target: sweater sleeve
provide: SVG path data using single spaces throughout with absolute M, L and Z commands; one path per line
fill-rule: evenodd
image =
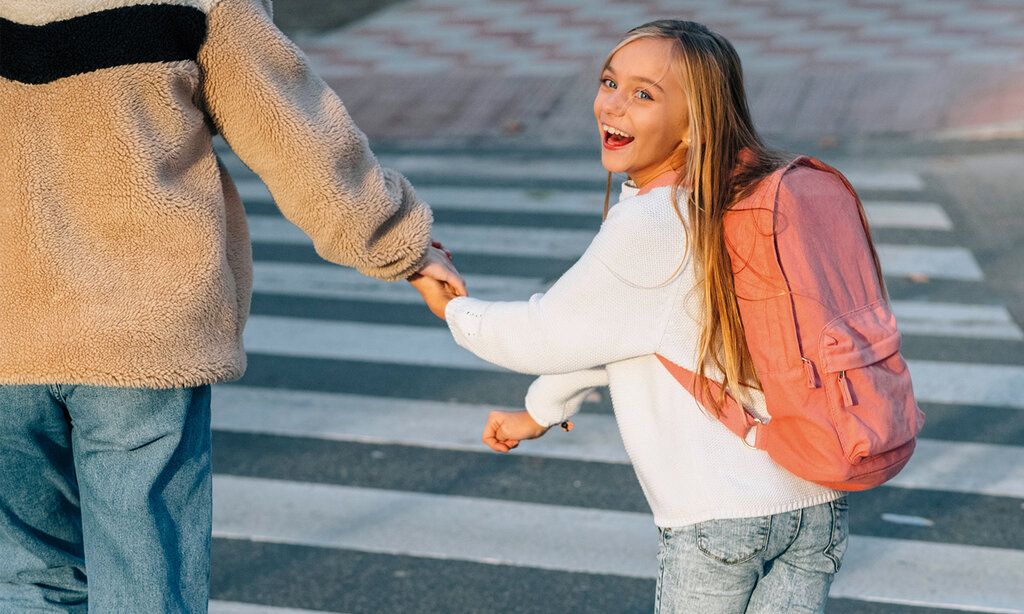
M 303 53 L 272 24 L 268 5 L 259 0 L 218 0 L 209 13 L 207 38 L 199 54 L 204 102 L 211 120 L 240 158 L 264 181 L 284 216 L 308 234 L 321 258 L 355 268 L 363 274 L 386 280 L 403 279 L 420 268 L 430 241 L 431 211 L 416 195 L 408 181 L 396 171 L 381 168 L 369 148 L 367 139 L 354 123 L 336 94 L 312 71 Z
M 530 387 L 525 400 L 526 410 L 537 423 L 546 427 L 558 424 L 576 414 L 588 394 L 596 387 L 609 385 L 607 370 L 603 367 L 562 374 L 541 375 Z
M 536 294 L 526 302 L 490 302 L 468 297 L 455 298 L 446 306 L 446 320 L 457 343 L 486 361 L 519 372 L 537 374 L 568 373 L 656 352 L 672 310 L 682 308 L 676 304 L 679 265 L 674 273 L 666 263 L 678 264 L 683 252 L 681 228 L 666 230 L 662 225 L 654 224 L 643 214 L 627 214 L 609 218 L 584 254 L 546 293 Z M 664 283 L 650 285 L 645 282 L 655 278 Z

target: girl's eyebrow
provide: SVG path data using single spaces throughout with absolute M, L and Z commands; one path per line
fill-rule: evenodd
M 641 76 L 636 76 L 635 79 L 656 88 L 664 94 L 664 90 L 658 83 L 658 82 L 649 78 Z M 605 71 L 610 73 L 614 75 L 616 71 L 613 68 L 610 64 L 605 67 Z
M 646 83 L 662 92 L 664 92 L 663 88 L 655 81 L 645 77 L 641 76 L 637 76 L 636 79 L 645 83 Z

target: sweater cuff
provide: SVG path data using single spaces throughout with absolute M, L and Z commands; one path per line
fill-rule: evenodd
M 607 385 L 607 371 L 603 368 L 586 370 L 563 374 L 543 375 L 535 380 L 530 386 L 525 399 L 526 410 L 537 423 L 547 427 L 557 424 L 578 413 L 587 395 L 598 386 Z
M 449 301 L 445 309 L 445 319 L 456 342 L 461 347 L 472 350 L 473 343 L 478 336 L 482 325 L 483 317 L 489 304 L 488 302 L 468 297 L 457 297 Z
M 534 421 L 541 426 L 547 428 L 560 423 L 564 420 L 561 406 L 557 404 L 549 404 L 542 403 L 528 393 L 525 399 L 525 409 Z
M 550 427 L 558 424 L 577 414 L 585 398 L 595 388 L 588 388 L 580 391 L 565 402 L 552 402 L 551 398 L 545 399 L 543 394 L 537 394 L 532 385 L 525 399 L 525 408 L 533 420 L 542 426 Z

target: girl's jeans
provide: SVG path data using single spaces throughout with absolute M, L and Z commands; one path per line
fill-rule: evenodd
M 831 502 L 794 511 L 761 517 L 706 521 L 682 527 L 660 529 L 659 574 L 657 584 L 656 613 L 736 614 L 823 613 L 834 574 L 839 570 L 848 539 L 848 504 L 846 496 Z
M 146 614 L 207 612 L 212 514 L 210 386 L 159 390 L 64 385 L 0 386 L 0 612 L 87 612 Z

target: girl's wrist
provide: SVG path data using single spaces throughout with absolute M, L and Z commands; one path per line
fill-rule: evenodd
M 554 424 L 549 425 L 545 425 L 539 422 L 531 415 L 529 411 L 524 411 L 523 413 L 525 417 L 529 422 L 531 427 L 537 432 L 539 436 L 544 434 L 554 426 Z
M 447 321 L 448 308 L 450 304 L 461 297 L 455 296 L 453 297 L 449 297 L 444 300 L 440 307 L 441 312 Z

